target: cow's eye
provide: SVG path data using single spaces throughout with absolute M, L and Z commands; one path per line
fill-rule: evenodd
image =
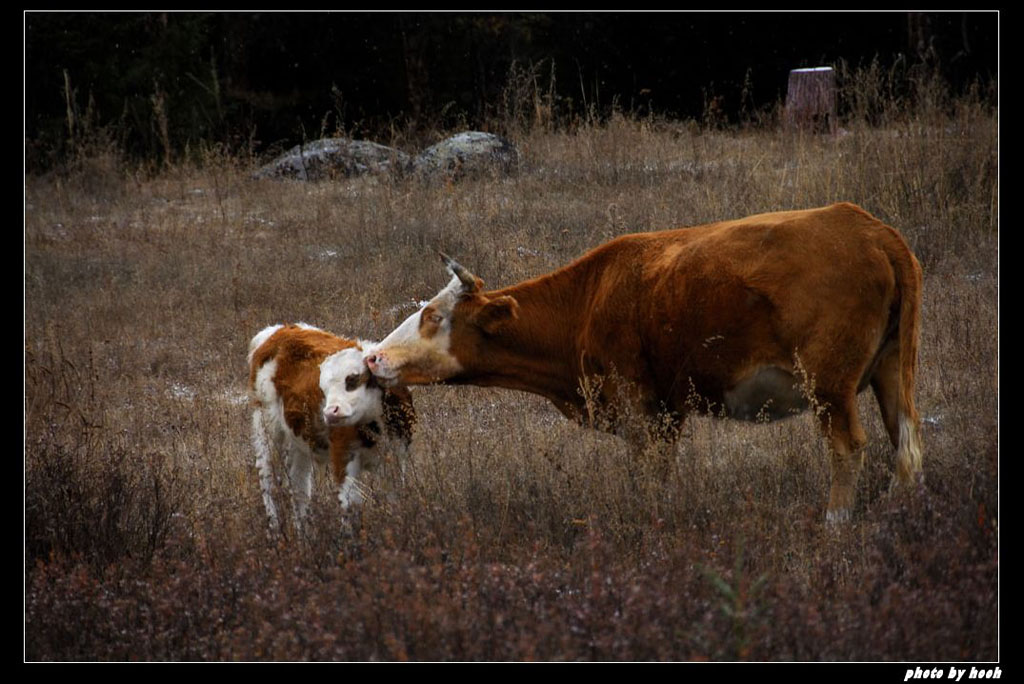
M 428 321 L 433 324 L 440 325 L 443 321 L 443 317 L 438 313 L 435 312 L 428 315 Z
M 346 377 L 345 386 L 347 391 L 351 392 L 355 390 L 359 387 L 359 375 L 354 374 Z

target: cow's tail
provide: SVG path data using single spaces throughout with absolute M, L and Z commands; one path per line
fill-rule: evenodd
M 896 483 L 907 484 L 916 480 L 922 472 L 922 447 L 920 418 L 914 403 L 914 391 L 917 368 L 923 279 L 921 266 L 903 239 L 899 237 L 900 247 L 892 257 L 900 297 L 899 338 L 899 373 L 898 414 L 899 434 L 896 464 Z

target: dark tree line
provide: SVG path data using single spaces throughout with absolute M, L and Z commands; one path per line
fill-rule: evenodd
M 126 152 L 156 160 L 208 142 L 259 152 L 341 130 L 387 142 L 387 131 L 465 126 L 494 128 L 517 106 L 516 97 L 531 86 L 544 91 L 563 117 L 606 113 L 612 105 L 632 111 L 699 119 L 712 107 L 728 120 L 783 98 L 788 69 L 845 61 L 855 66 L 876 59 L 887 68 L 899 63 L 928 66 L 957 89 L 996 79 L 999 17 L 996 13 L 472 13 L 29 13 L 25 15 L 25 102 L 27 155 L 30 167 L 43 168 L 57 161 L 82 137 L 105 130 Z

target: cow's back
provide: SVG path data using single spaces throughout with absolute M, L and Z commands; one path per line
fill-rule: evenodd
M 855 205 L 842 203 L 815 210 L 770 213 L 695 227 L 623 236 L 583 257 L 594 259 L 589 306 L 579 340 L 580 352 L 596 360 L 591 369 L 600 372 L 612 369 L 650 389 L 657 400 L 678 406 L 694 392 L 717 403 L 735 379 L 760 366 L 791 367 L 795 353 L 824 353 L 823 347 L 842 348 L 848 334 L 884 335 L 897 292 L 892 259 L 910 251 L 898 233 Z

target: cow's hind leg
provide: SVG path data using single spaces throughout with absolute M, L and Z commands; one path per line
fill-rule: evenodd
M 871 379 L 871 385 L 879 406 L 885 426 L 891 442 L 896 449 L 895 474 L 892 481 L 892 486 L 910 484 L 922 473 L 922 453 L 918 418 L 912 403 L 905 407 L 900 401 L 900 385 L 899 348 L 894 344 L 885 350 Z
M 849 520 L 853 507 L 857 482 L 863 463 L 864 452 L 863 448 L 866 443 L 866 436 L 858 416 L 856 405 L 856 395 L 851 391 L 848 395 L 837 401 L 832 401 L 820 418 L 823 430 L 831 446 L 831 484 L 827 516 L 828 522 L 841 522 Z
M 871 378 L 871 387 L 878 403 L 884 424 L 890 440 L 894 447 L 898 447 L 899 441 L 899 414 L 898 409 L 899 401 L 898 353 L 894 347 L 889 350 L 884 351 L 876 369 Z

